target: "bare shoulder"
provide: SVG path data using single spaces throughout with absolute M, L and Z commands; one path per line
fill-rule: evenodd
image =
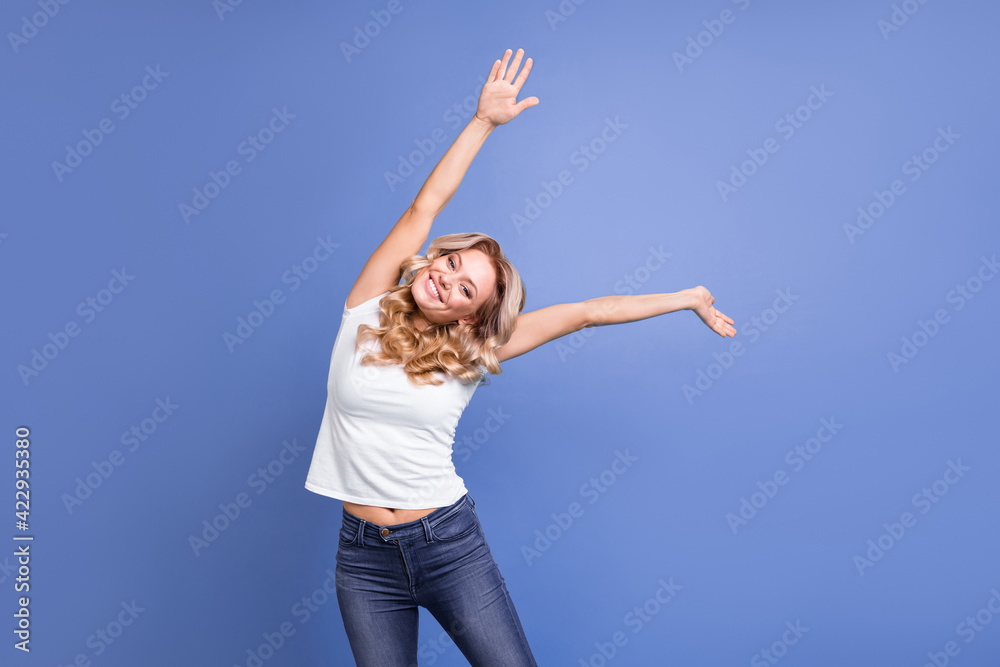
M 434 216 L 426 211 L 411 207 L 406 210 L 386 237 L 369 258 L 351 289 L 346 302 L 348 308 L 355 307 L 397 285 L 402 277 L 401 264 L 407 257 L 417 254 L 427 238 Z
M 509 341 L 496 350 L 497 359 L 501 362 L 521 355 L 555 339 L 583 329 L 589 325 L 589 313 L 587 304 L 583 302 L 557 304 L 521 314 L 517 317 L 515 329 Z
M 367 291 L 358 289 L 356 284 L 349 294 L 345 303 L 346 308 L 352 309 L 386 292 L 386 289 L 376 290 L 368 290 L 372 292 L 370 293 Z

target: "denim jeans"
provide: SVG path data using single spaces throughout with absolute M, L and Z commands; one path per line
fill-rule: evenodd
M 509 593 L 485 539 L 471 496 L 467 494 L 450 506 L 439 508 L 416 521 L 388 526 L 375 525 L 344 510 L 336 558 L 335 581 L 339 607 L 354 657 L 359 667 L 416 667 L 418 655 L 418 606 L 425 607 L 433 615 L 471 665 L 487 667 L 537 667 Z M 439 655 L 439 649 L 423 648 L 420 656 L 426 665 Z

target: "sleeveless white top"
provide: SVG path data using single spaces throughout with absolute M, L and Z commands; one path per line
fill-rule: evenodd
M 311 492 L 354 503 L 401 509 L 422 509 L 450 506 L 467 492 L 462 478 L 458 476 L 452 461 L 452 449 L 457 423 L 479 383 L 466 384 L 442 372 L 434 374 L 445 382 L 440 385 L 415 386 L 407 377 L 402 366 L 361 365 L 360 360 L 367 350 L 378 350 L 379 341 L 368 339 L 356 353 L 357 328 L 361 323 L 379 326 L 381 298 L 389 292 L 384 293 L 352 308 L 345 307 L 340 328 L 334 344 L 329 371 L 327 401 L 305 485 Z

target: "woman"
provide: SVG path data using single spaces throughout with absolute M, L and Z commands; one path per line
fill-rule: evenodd
M 327 404 L 306 482 L 306 489 L 344 501 L 335 575 L 338 601 L 354 657 L 360 666 L 391 667 L 417 665 L 418 606 L 428 608 L 471 664 L 510 667 L 536 664 L 509 593 L 486 542 L 472 499 L 450 460 L 456 425 L 474 390 L 490 374 L 501 374 L 500 363 L 581 328 L 633 321 L 690 308 L 720 336 L 734 336 L 733 320 L 713 308 L 714 297 L 703 286 L 668 294 L 602 297 L 577 303 L 560 304 L 522 314 L 526 294 L 519 275 L 493 239 L 483 234 L 454 234 L 434 239 L 425 258 L 416 254 L 427 239 L 432 223 L 454 194 L 476 152 L 493 129 L 538 103 L 536 96 L 515 102 L 532 66 L 530 57 L 514 81 L 524 51 L 519 48 L 509 69 L 510 49 L 494 64 L 481 93 L 476 114 L 435 167 L 412 203 L 365 265 L 348 296 L 331 360 Z

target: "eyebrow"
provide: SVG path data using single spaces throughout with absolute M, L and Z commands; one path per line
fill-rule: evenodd
M 478 289 L 475 284 L 470 277 L 469 282 L 472 286 L 474 291 L 473 297 L 478 296 Z M 458 259 L 458 262 L 460 269 L 462 265 L 462 259 L 460 255 L 460 251 L 453 254 L 455 254 Z

